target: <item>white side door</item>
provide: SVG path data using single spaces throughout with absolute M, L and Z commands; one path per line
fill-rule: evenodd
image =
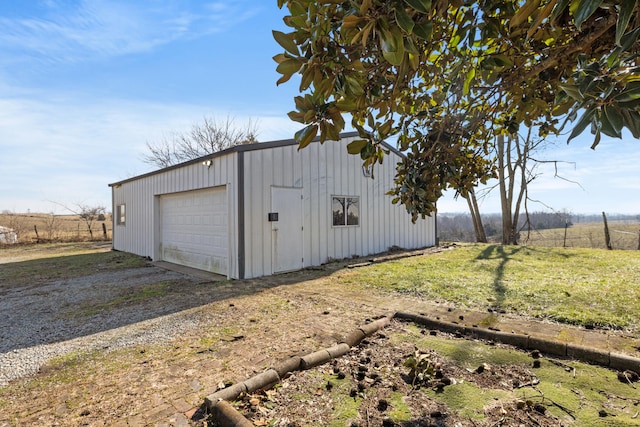
M 271 187 L 271 214 L 277 214 L 277 221 L 273 217 L 271 222 L 273 238 L 272 259 L 274 273 L 293 271 L 303 268 L 304 264 L 303 257 L 303 195 L 302 188 L 293 188 Z

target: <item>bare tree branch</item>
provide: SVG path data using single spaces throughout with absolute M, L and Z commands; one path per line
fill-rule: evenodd
M 223 121 L 218 121 L 214 118 L 204 117 L 203 122 L 198 124 L 194 124 L 187 133 L 177 133 L 169 137 L 164 137 L 160 142 L 146 142 L 148 153 L 141 156 L 144 162 L 158 167 L 163 168 L 227 149 L 237 145 L 257 143 L 258 128 L 256 124 L 251 120 L 243 127 L 236 127 L 233 118 L 228 117 Z

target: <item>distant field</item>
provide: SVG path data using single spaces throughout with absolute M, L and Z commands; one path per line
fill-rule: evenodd
M 605 241 L 604 222 L 576 223 L 566 230 L 566 239 L 565 237 L 565 228 L 532 231 L 527 242 L 527 231 L 521 232 L 521 242 L 530 245 L 548 247 L 567 247 L 603 249 L 606 248 Z M 640 223 L 636 221 L 608 221 L 609 231 L 613 249 L 638 250 L 639 248 Z
M 16 231 L 19 237 L 19 243 L 33 243 L 39 241 L 65 242 L 74 241 L 99 240 L 111 240 L 112 236 L 112 224 L 111 215 L 105 215 L 103 221 L 98 220 L 94 220 L 91 225 L 93 235 L 92 239 L 86 222 L 77 215 L 25 214 L 15 214 L 0 214 L 0 226 L 8 227 Z M 103 223 L 106 230 L 106 236 L 103 230 Z

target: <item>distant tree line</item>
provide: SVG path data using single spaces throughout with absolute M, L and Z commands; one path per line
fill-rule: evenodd
M 437 220 L 440 239 L 446 241 L 476 242 L 476 237 L 472 218 L 470 214 L 439 214 Z M 531 230 L 538 230 L 558 228 L 562 228 L 573 225 L 573 214 L 566 212 L 553 213 L 541 212 L 534 212 L 529 214 L 528 222 L 525 214 L 521 214 L 518 222 L 525 225 L 519 232 L 526 231 L 528 228 L 526 224 L 530 224 Z M 500 214 L 487 214 L 482 216 L 485 231 L 488 241 L 502 241 L 502 218 Z
M 602 214 L 575 214 L 565 211 L 555 213 L 543 212 L 531 212 L 527 215 L 521 214 L 518 223 L 523 224 L 519 229 L 520 241 L 528 231 L 536 231 L 569 227 L 576 223 L 595 222 L 602 222 Z M 437 216 L 438 235 L 441 241 L 476 242 L 476 237 L 473 221 L 471 215 L 467 213 L 452 214 L 442 213 Z M 488 241 L 493 242 L 501 242 L 502 219 L 500 214 L 481 215 Z M 640 215 L 611 214 L 607 216 L 609 220 L 618 221 L 640 221 Z

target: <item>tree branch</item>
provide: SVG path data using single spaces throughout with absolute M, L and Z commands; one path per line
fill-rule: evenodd
M 616 25 L 617 17 L 614 13 L 596 23 L 593 27 L 583 30 L 572 39 L 569 44 L 564 45 L 554 50 L 552 47 L 546 59 L 536 63 L 531 69 L 524 70 L 524 74 L 517 73 L 513 75 L 513 78 L 506 78 L 504 83 L 512 85 L 520 84 L 535 77 L 545 70 L 552 68 L 558 65 L 561 59 L 582 51 L 590 47 L 609 30 Z

